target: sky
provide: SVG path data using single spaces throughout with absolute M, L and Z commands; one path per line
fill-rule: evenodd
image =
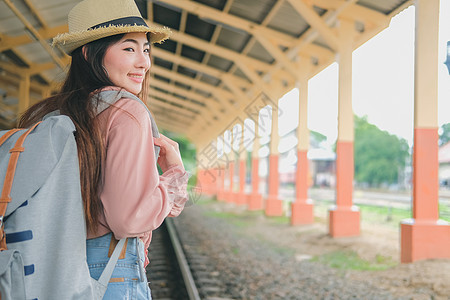
M 353 112 L 359 116 L 367 116 L 369 122 L 390 133 L 405 139 L 412 146 L 414 122 L 413 118 L 414 102 L 414 30 L 415 8 L 411 6 L 393 18 L 388 28 L 377 35 L 353 52 Z M 332 145 L 337 139 L 338 64 L 334 63 L 327 68 L 309 80 L 308 95 L 308 128 L 321 133 L 327 136 L 327 142 Z M 440 17 L 438 76 L 439 76 L 438 89 L 438 125 L 450 123 L 450 78 L 447 68 L 443 63 L 446 59 L 447 43 L 450 39 L 450 0 L 441 0 Z M 283 112 L 298 111 L 298 91 L 293 90 L 280 101 L 280 110 L 284 104 L 293 108 Z M 287 127 L 296 126 L 293 121 L 296 115 L 280 117 L 280 133 L 289 131 Z

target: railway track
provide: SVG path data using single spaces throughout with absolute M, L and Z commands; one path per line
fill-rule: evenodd
M 194 241 L 190 239 L 184 243 L 180 239 L 174 222 L 170 219 L 166 219 L 158 229 L 154 231 L 149 251 L 150 264 L 147 268 L 147 275 L 153 299 L 188 299 L 192 300 L 203 299 L 231 299 L 227 296 L 226 289 L 221 280 L 218 279 L 218 273 L 213 268 L 210 262 L 210 258 L 198 251 Z
M 184 280 L 183 279 L 178 262 L 166 225 L 162 224 L 157 230 L 153 231 L 152 241 L 149 251 L 149 257 L 150 261 L 146 271 L 153 299 L 189 299 Z

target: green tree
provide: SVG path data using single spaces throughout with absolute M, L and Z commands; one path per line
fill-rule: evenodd
M 409 146 L 405 140 L 381 130 L 373 124 L 368 123 L 367 117 L 361 117 L 355 116 L 355 133 L 354 150 L 355 172 L 355 181 L 362 183 L 367 183 L 371 186 L 378 186 L 382 183 L 393 183 L 397 182 L 399 169 L 403 169 L 405 165 L 405 160 L 409 154 Z
M 313 147 L 319 147 L 320 143 L 327 140 L 327 137 L 324 135 L 318 132 L 311 130 L 310 131 L 310 142 Z
M 445 123 L 447 124 L 443 124 L 440 129 L 439 140 L 439 145 L 443 145 L 449 142 L 450 140 L 450 123 Z
M 168 131 L 162 130 L 162 134 L 175 141 L 179 144 L 179 147 L 182 159 L 185 169 L 193 174 L 195 170 L 196 166 L 196 150 L 195 145 L 194 145 L 185 137 L 181 135 L 173 133 Z

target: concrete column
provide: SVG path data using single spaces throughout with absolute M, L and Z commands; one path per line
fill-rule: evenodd
M 19 100 L 18 111 L 19 115 L 20 115 L 26 111 L 30 106 L 30 77 L 29 75 L 25 75 L 21 78 L 19 86 Z
M 197 152 L 196 161 L 196 177 L 197 175 L 196 184 L 196 190 L 201 191 L 203 194 L 203 175 L 204 165 L 202 162 L 200 153 L 203 153 L 203 145 L 197 144 L 196 145 L 196 154 Z
M 231 148 L 231 149 L 229 153 L 225 153 L 223 154 L 227 156 L 226 169 L 225 167 L 226 172 L 225 175 L 228 179 L 229 183 L 228 187 L 225 188 L 224 195 L 225 202 L 229 203 L 233 202 L 233 187 L 234 165 L 234 153 L 232 147 L 233 139 L 232 132 L 230 133 L 231 137 L 229 141 L 229 147 Z M 226 147 L 225 146 L 228 142 L 224 140 L 224 148 Z
M 252 211 L 257 210 L 263 210 L 263 200 L 262 195 L 258 192 L 259 186 L 259 159 L 258 152 L 260 147 L 258 131 L 258 120 L 255 120 L 255 136 L 253 144 L 252 155 L 252 160 L 251 164 L 252 168 L 251 173 L 252 191 L 248 198 L 248 209 Z
M 224 194 L 225 198 L 225 202 L 229 203 L 233 202 L 233 182 L 234 166 L 234 162 L 232 161 L 231 160 L 228 164 L 227 168 L 227 172 L 226 176 L 228 176 L 229 184 L 228 188 L 226 189 Z
M 233 127 L 232 131 L 233 139 L 231 157 L 233 164 L 233 172 L 232 176 L 229 180 L 233 179 L 232 188 L 233 189 L 230 189 L 231 198 L 231 202 L 236 203 L 238 203 L 240 181 L 239 173 L 240 175 L 240 163 L 239 156 L 240 146 L 242 142 L 242 139 L 240 135 L 239 136 L 239 131 L 235 131 L 235 129 L 239 124 L 235 124 Z M 236 183 L 236 177 L 238 177 L 238 181 Z M 238 176 L 235 175 L 237 174 Z
M 297 86 L 299 90 L 299 125 L 297 129 L 298 144 L 297 149 L 297 159 L 296 182 L 296 200 L 291 205 L 291 225 L 306 224 L 310 224 L 314 222 L 313 203 L 311 199 L 308 199 L 308 178 L 309 172 L 307 154 L 309 147 L 309 130 L 307 126 L 307 115 L 308 93 L 308 80 L 307 76 L 300 76 Z
M 227 160 L 223 157 L 227 154 L 223 151 L 224 143 L 223 136 L 220 137 L 220 138 L 222 142 L 222 151 L 218 154 L 222 154 L 218 157 L 217 176 L 217 200 L 220 201 L 225 201 L 225 178 L 226 162 Z
M 247 203 L 247 196 L 245 192 L 246 178 L 246 171 L 247 151 L 244 145 L 244 124 L 242 121 L 241 128 L 242 128 L 241 137 L 239 148 L 239 191 L 237 192 L 236 199 L 236 203 L 239 205 L 246 205 Z
M 223 202 L 221 201 L 225 201 L 225 194 L 224 196 L 225 191 L 225 187 L 224 183 L 225 177 L 225 165 L 221 164 L 219 164 L 217 171 L 217 200 Z
M 336 205 L 329 212 L 329 233 L 332 237 L 355 236 L 359 235 L 360 231 L 360 213 L 358 208 L 353 205 L 353 198 L 354 158 L 353 150 L 354 132 L 352 102 L 352 61 L 353 39 L 355 31 L 353 22 L 340 18 L 338 31 L 339 35 L 339 51 L 337 60 L 339 64 L 338 123 L 337 157 L 336 164 Z
M 216 194 L 216 190 L 215 186 L 217 180 L 216 175 L 217 177 L 215 168 L 211 167 L 206 169 L 203 172 L 204 183 L 204 187 L 203 189 L 205 194 L 210 196 L 214 194 Z
M 197 177 L 196 190 L 205 195 L 212 195 L 216 193 L 216 184 L 217 180 L 214 166 L 217 162 L 217 148 L 216 143 L 212 142 L 208 143 L 197 144 L 196 151 L 197 149 Z
M 413 218 L 401 221 L 401 263 L 408 263 L 423 259 L 438 258 L 450 258 L 450 227 L 449 223 L 439 219 L 438 146 L 438 131 L 437 112 L 438 100 L 437 93 L 438 71 L 438 39 L 439 17 L 439 0 L 416 0 L 415 4 L 416 12 L 415 53 L 415 86 L 414 103 L 415 107 L 414 124 L 413 169 Z
M 272 122 L 270 142 L 269 169 L 268 179 L 269 189 L 265 207 L 265 214 L 268 216 L 283 216 L 283 202 L 279 198 L 278 194 L 279 190 L 279 173 L 278 169 L 279 157 L 278 144 L 279 146 L 278 123 L 278 107 L 272 107 Z
M 213 182 L 212 187 L 213 191 L 213 195 L 217 196 L 219 192 L 219 188 L 220 174 L 222 172 L 219 165 L 218 166 L 218 162 L 212 169 L 214 176 L 215 180 Z
M 234 194 L 233 190 L 234 186 L 235 160 L 235 152 L 232 147 L 234 138 L 235 138 L 232 133 L 232 137 L 230 142 L 231 150 L 229 154 L 228 153 L 229 158 L 228 167 L 228 171 L 229 185 L 228 189 L 226 193 L 226 202 L 230 203 L 234 202 Z
M 203 169 L 199 168 L 197 168 L 197 176 L 196 189 L 202 191 L 202 194 L 206 194 L 205 186 L 204 173 L 205 173 Z

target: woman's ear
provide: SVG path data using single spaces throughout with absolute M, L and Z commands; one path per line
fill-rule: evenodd
M 87 49 L 85 44 L 83 47 L 82 45 L 82 53 L 86 61 L 87 61 Z

